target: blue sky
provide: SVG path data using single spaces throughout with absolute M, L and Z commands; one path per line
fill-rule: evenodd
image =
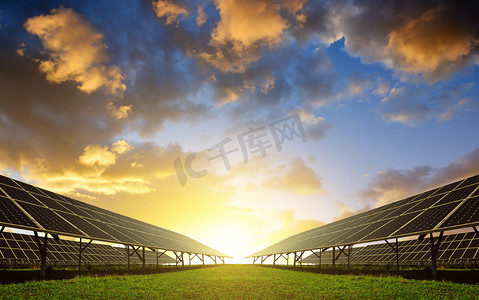
M 244 256 L 292 234 L 468 176 L 479 173 L 478 47 L 478 6 L 476 2 L 428 1 L 246 1 L 227 0 L 205 1 L 156 1 L 47 1 L 26 3 L 6 0 L 0 4 L 0 169 L 4 174 L 48 188 L 114 211 L 189 235 L 234 256 Z M 227 170 L 220 160 L 212 161 L 207 149 L 227 138 L 233 139 L 229 146 L 238 147 L 238 135 L 290 116 L 298 116 L 307 136 L 306 143 L 298 138 L 285 142 L 282 152 L 271 146 L 264 155 L 251 153 L 249 162 L 245 164 L 240 150 L 231 155 L 231 168 Z M 196 152 L 193 170 L 208 170 L 208 174 L 199 178 L 188 177 L 183 187 L 173 163 L 178 158 L 184 164 L 187 157 Z

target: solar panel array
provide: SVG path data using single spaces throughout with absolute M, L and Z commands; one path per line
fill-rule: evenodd
M 479 262 L 479 236 L 473 232 L 465 233 L 447 235 L 443 237 L 437 259 L 438 263 L 442 264 L 475 263 Z M 396 254 L 387 243 L 369 245 L 364 247 L 353 248 L 352 254 L 350 260 L 350 264 L 371 265 L 392 265 L 396 264 Z M 408 265 L 427 264 L 430 260 L 431 251 L 430 248 L 430 239 L 424 239 L 423 241 L 415 240 L 400 241 L 398 245 L 399 251 L 399 263 L 403 265 Z M 331 264 L 332 260 L 332 250 L 321 252 L 321 260 L 322 264 Z M 303 264 L 319 264 L 319 258 L 314 254 L 312 254 L 302 260 Z M 336 264 L 348 264 L 348 258 L 343 255 L 336 262 Z
M 0 175 L 0 225 L 16 228 L 25 229 L 75 237 L 91 239 L 121 244 L 143 246 L 158 249 L 187 252 L 225 257 L 230 257 L 184 235 L 119 214 L 28 184 Z
M 307 250 L 311 250 L 336 246 L 348 245 L 428 233 L 472 226 L 479 224 L 479 175 L 471 177 L 400 200 L 368 211 L 297 234 L 253 254 L 248 257 L 253 257 Z
M 15 233 L 4 232 L 0 234 L 0 261 L 4 263 L 38 264 L 41 259 L 38 249 L 36 238 L 34 236 Z M 82 253 L 82 263 L 87 264 L 99 264 L 103 265 L 120 264 L 127 264 L 127 259 L 126 248 L 121 248 L 103 244 L 98 244 L 90 243 Z M 57 241 L 49 239 L 48 244 L 47 261 L 49 264 L 70 265 L 78 265 L 79 242 L 66 240 L 61 240 Z M 145 250 L 145 260 L 146 264 L 156 264 L 156 253 L 150 250 Z M 176 263 L 176 260 L 166 254 L 162 254 L 158 261 L 159 264 Z M 130 264 L 141 264 L 142 262 L 137 255 L 130 257 Z

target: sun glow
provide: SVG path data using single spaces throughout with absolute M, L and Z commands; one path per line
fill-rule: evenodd
M 247 260 L 243 258 L 252 253 L 251 247 L 249 244 L 253 230 L 250 226 L 243 224 L 236 220 L 226 220 L 218 223 L 218 226 L 214 233 L 215 237 L 213 241 L 207 244 L 212 247 L 234 258 L 226 260 L 229 263 L 246 263 Z

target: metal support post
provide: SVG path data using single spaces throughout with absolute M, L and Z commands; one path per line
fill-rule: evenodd
M 437 241 L 435 244 L 434 239 L 432 232 L 431 234 L 430 232 L 430 237 L 431 257 L 431 267 L 433 279 L 436 280 L 438 279 L 437 264 L 437 256 L 440 246 L 444 231 L 441 231 Z
M 46 269 L 47 246 L 48 239 L 48 235 L 49 234 L 45 233 L 43 245 L 40 238 L 35 230 L 35 232 L 34 232 L 37 243 L 41 257 L 41 265 L 40 276 L 40 280 L 44 280 L 45 279 Z
M 335 248 L 336 248 L 334 245 L 333 249 L 332 264 L 333 269 L 335 269 L 335 261 L 336 263 L 335 256 L 336 258 L 335 253 Z
M 142 257 L 143 255 L 142 260 L 142 268 L 144 271 L 146 263 L 145 256 L 145 248 L 143 245 L 142 252 Z
M 91 244 L 92 240 L 91 239 L 88 243 L 87 242 L 83 248 L 82 245 L 82 240 L 80 237 L 79 247 L 79 251 L 78 260 L 79 258 L 78 265 L 78 271 L 81 271 L 81 260 L 83 251 Z
M 399 253 L 398 242 L 398 238 L 396 238 L 396 241 L 394 246 L 387 240 L 385 240 L 386 242 L 396 254 L 396 259 L 397 271 L 399 271 Z
M 347 254 L 348 258 L 348 270 L 350 270 L 350 262 L 351 250 L 352 246 L 350 244 L 348 247 L 348 256 Z
M 129 245 L 125 245 L 127 246 L 127 267 L 129 271 L 130 269 L 130 258 L 129 249 Z

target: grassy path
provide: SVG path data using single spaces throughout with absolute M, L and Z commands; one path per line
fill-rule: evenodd
M 408 280 L 398 277 L 380 277 L 318 274 L 244 265 L 227 265 L 218 267 L 149 275 L 110 276 L 100 277 L 78 277 L 73 279 L 16 284 L 0 285 L 0 299 L 23 299 L 27 298 L 46 299 L 146 299 L 165 298 L 176 299 L 183 298 L 196 299 L 200 298 L 209 299 L 281 299 L 288 298 L 323 299 L 395 299 L 399 298 L 408 299 L 436 299 L 440 298 L 463 299 L 479 299 L 479 285 L 472 285 L 442 282 Z

